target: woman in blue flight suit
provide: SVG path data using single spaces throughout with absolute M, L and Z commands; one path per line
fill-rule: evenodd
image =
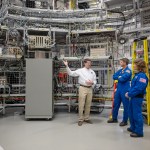
M 134 62 L 134 71 L 135 75 L 132 80 L 131 84 L 131 88 L 129 90 L 125 95 L 126 97 L 130 99 L 129 106 L 129 113 L 130 127 L 126 129 L 130 132 L 133 132 L 129 135 L 132 137 L 143 137 L 143 125 L 142 108 L 142 104 L 144 96 L 146 93 L 146 88 L 148 83 L 148 79 L 145 73 L 146 69 L 146 62 L 141 59 L 136 59 Z
M 122 101 L 124 109 L 123 115 L 123 119 L 121 123 L 120 122 L 120 126 L 124 126 L 127 125 L 128 117 L 128 111 L 129 103 L 129 99 L 125 97 L 125 93 L 127 92 L 130 87 L 130 82 L 132 73 L 131 72 L 131 71 L 128 66 L 129 60 L 127 58 L 123 58 L 121 59 L 120 60 L 120 64 L 122 68 L 123 69 L 118 70 L 113 76 L 114 81 L 115 80 L 118 80 L 117 89 L 116 94 L 115 92 L 114 102 L 114 106 L 112 114 L 112 119 L 110 119 L 106 122 L 111 123 L 117 123 L 118 121 L 117 119 L 119 108 L 121 104 Z

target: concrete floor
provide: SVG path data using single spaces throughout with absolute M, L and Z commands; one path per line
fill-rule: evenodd
M 6 150 L 117 150 L 115 149 L 124 150 L 132 149 L 141 150 L 150 150 L 150 127 L 145 125 L 144 130 L 145 130 L 145 134 L 144 138 L 135 139 L 130 137 L 128 132 L 126 130 L 127 127 L 121 127 L 117 124 L 107 124 L 108 115 L 108 111 L 103 111 L 103 114 L 92 114 L 91 117 L 93 124 L 88 124 L 84 123 L 80 128 L 77 124 L 77 113 L 57 112 L 54 119 L 50 121 L 41 120 L 35 121 L 24 121 L 24 115 L 18 115 L 18 113 L 9 113 L 4 116 L 0 115 L 0 145 Z M 118 117 L 121 118 L 121 116 Z

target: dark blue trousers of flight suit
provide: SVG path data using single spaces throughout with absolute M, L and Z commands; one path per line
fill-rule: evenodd
M 131 75 L 132 75 L 131 71 L 127 66 L 125 69 L 121 69 L 116 72 L 113 76 L 113 77 L 114 80 L 118 80 L 117 89 L 116 94 L 115 92 L 114 102 L 114 106 L 113 110 L 112 117 L 114 120 L 117 120 L 119 108 L 121 104 L 122 101 L 124 109 L 123 116 L 123 120 L 121 121 L 126 122 L 128 121 L 128 113 L 129 103 L 129 99 L 125 97 L 125 93 L 129 90 L 130 86 Z
M 136 74 L 135 74 L 134 78 L 133 78 L 131 83 L 131 87 L 128 92 L 128 96 L 130 97 L 129 110 L 130 130 L 131 128 L 132 132 L 137 134 L 138 135 L 143 136 L 143 123 L 142 108 L 142 104 L 144 95 L 146 92 L 146 88 L 148 83 L 148 79 L 145 73 L 141 72 L 140 72 Z

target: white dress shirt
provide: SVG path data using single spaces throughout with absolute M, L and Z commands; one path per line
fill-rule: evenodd
M 93 81 L 93 87 L 96 83 L 96 75 L 94 71 L 92 69 L 88 69 L 84 67 L 85 68 L 78 69 L 74 71 L 71 71 L 69 67 L 66 67 L 68 75 L 75 77 L 79 77 L 78 80 L 79 84 L 86 86 L 90 86 L 86 84 L 86 81 L 90 80 Z

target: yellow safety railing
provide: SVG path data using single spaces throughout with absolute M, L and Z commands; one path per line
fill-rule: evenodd
M 146 63 L 147 67 L 146 70 L 146 74 L 149 79 L 148 85 L 146 91 L 147 95 L 146 93 L 147 108 L 147 121 L 149 126 L 150 124 L 150 78 L 149 74 L 150 76 L 149 71 L 149 65 L 148 50 L 148 41 L 146 38 L 144 41 L 143 39 L 144 47 L 144 59 Z
M 134 61 L 137 57 L 136 53 L 137 45 L 138 41 L 143 41 L 144 54 L 143 56 L 145 57 L 143 58 L 147 65 L 146 72 L 146 74 L 149 80 L 148 85 L 146 91 L 146 95 L 147 111 L 147 122 L 149 126 L 150 124 L 150 80 L 149 65 L 148 50 L 148 41 L 146 37 L 138 39 L 136 39 L 134 41 L 132 47 L 132 71 L 133 69 L 133 63 Z M 132 76 L 134 76 L 133 70 L 132 72 L 133 73 Z
M 70 9 L 76 9 L 76 2 L 78 1 L 74 0 L 70 0 Z
M 132 51 L 132 71 L 133 69 L 133 63 L 136 58 L 136 50 L 137 42 L 135 41 L 133 42 Z M 133 70 L 132 73 L 132 79 L 134 75 L 134 74 Z

